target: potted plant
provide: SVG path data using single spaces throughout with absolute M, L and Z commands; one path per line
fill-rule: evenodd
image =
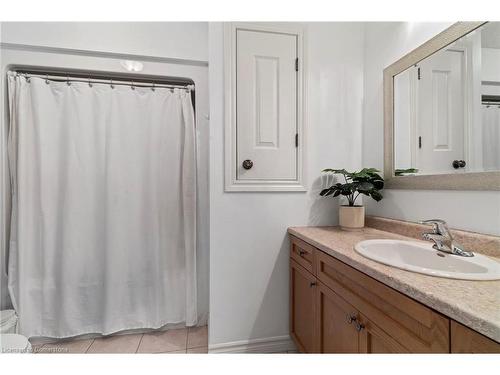
M 339 211 L 339 224 L 342 229 L 351 230 L 359 229 L 364 227 L 365 215 L 365 207 L 360 205 L 355 205 L 357 198 L 362 194 L 370 197 L 379 202 L 383 197 L 380 191 L 384 186 L 384 179 L 378 174 L 380 171 L 374 168 L 364 168 L 358 172 L 349 172 L 344 169 L 326 169 L 322 171 L 326 173 L 342 174 L 345 183 L 339 182 L 321 191 L 320 195 L 325 197 L 330 196 L 337 197 L 341 195 L 347 199 L 348 204 L 340 206 Z

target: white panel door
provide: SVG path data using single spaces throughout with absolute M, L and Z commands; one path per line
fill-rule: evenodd
M 236 162 L 236 175 L 238 180 L 297 180 L 297 149 L 296 144 L 297 122 L 297 74 L 296 69 L 297 47 L 297 35 L 260 31 L 238 30 L 236 37 Z M 242 166 L 245 160 L 250 160 L 251 167 L 247 169 Z
M 464 72 L 464 55 L 462 51 L 444 50 L 421 62 L 418 66 L 420 70 L 418 85 L 418 110 L 417 117 L 418 135 L 417 144 L 417 167 L 421 173 L 450 173 L 456 170 L 452 166 L 453 160 L 465 160 L 464 134 L 465 114 L 465 101 L 463 84 Z

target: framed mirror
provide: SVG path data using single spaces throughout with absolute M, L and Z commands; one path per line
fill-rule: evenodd
M 411 189 L 494 190 L 500 190 L 500 22 L 458 22 L 388 67 L 384 71 L 384 174 L 388 188 Z

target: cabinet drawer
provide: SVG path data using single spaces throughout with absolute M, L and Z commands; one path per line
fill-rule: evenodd
M 310 245 L 296 237 L 290 236 L 291 241 L 290 254 L 291 258 L 293 259 L 304 268 L 313 274 L 315 274 L 315 268 L 314 255 L 316 251 L 314 247 Z
M 318 250 L 315 254 L 315 268 L 318 279 L 359 311 L 377 326 L 410 352 L 414 353 L 449 352 L 450 348 L 449 319 L 393 289 L 336 259 Z

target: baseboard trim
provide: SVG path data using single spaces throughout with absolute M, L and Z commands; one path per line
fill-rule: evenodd
M 257 339 L 245 340 L 209 345 L 208 352 L 211 353 L 285 353 L 289 351 L 294 351 L 297 349 L 289 335 L 284 336 L 280 336 Z

